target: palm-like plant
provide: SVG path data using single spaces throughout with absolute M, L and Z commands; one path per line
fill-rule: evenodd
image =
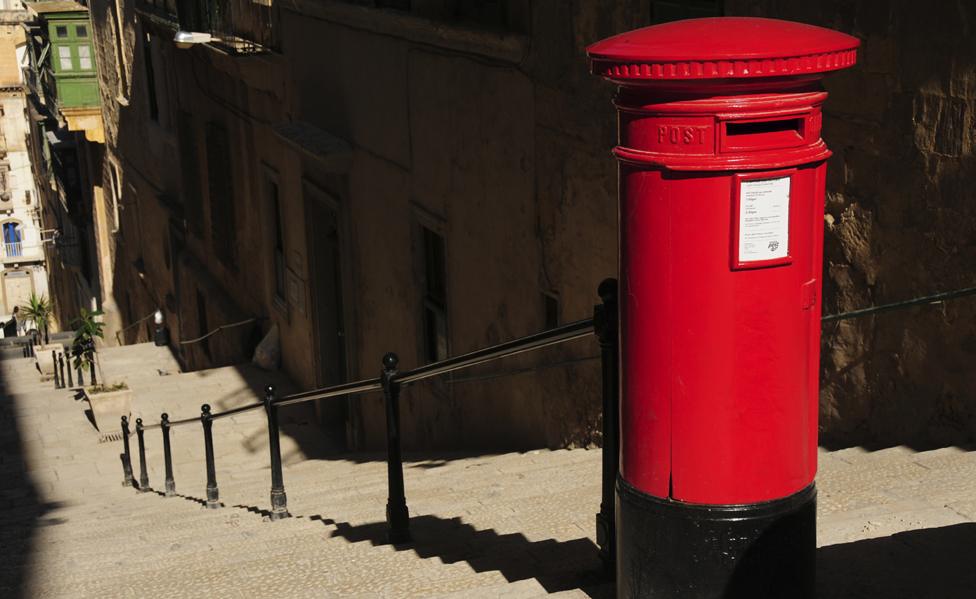
M 49 343 L 49 327 L 51 323 L 53 312 L 53 303 L 44 295 L 39 296 L 32 292 L 28 299 L 27 305 L 20 306 L 25 318 L 32 320 L 36 328 L 43 333 L 45 345 Z
M 104 313 L 100 310 L 90 311 L 81 307 L 79 316 L 72 324 L 75 329 L 75 335 L 73 341 L 74 369 L 87 368 L 92 364 L 95 348 L 95 338 L 104 338 L 103 328 L 105 324 L 95 319 Z M 98 364 L 99 374 L 101 375 L 100 366 Z

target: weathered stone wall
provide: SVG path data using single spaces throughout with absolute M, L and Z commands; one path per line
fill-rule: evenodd
M 725 4 L 729 14 L 768 16 L 812 23 L 850 33 L 864 41 L 856 68 L 827 78 L 828 98 L 823 136 L 835 153 L 828 166 L 825 256 L 825 313 L 834 313 L 976 285 L 976 42 L 976 2 L 939 2 L 923 5 L 905 0 L 798 2 L 778 0 L 731 0 Z M 972 442 L 976 430 L 976 297 L 827 325 L 823 329 L 821 412 L 822 437 L 828 444 L 912 444 L 921 446 Z
M 539 330 L 544 326 L 543 292 L 558 296 L 561 322 L 588 317 L 598 282 L 616 271 L 616 165 L 608 153 L 616 138 L 611 86 L 587 73 L 586 44 L 649 23 L 648 0 L 605 2 L 538 0 L 520 18 L 518 28 L 505 35 L 327 0 L 275 4 L 281 53 L 238 60 L 206 48 L 175 50 L 165 29 L 136 19 L 132 3 L 95 0 L 92 4 L 106 119 L 107 154 L 121 163 L 126 197 L 120 245 L 114 257 L 117 301 L 131 319 L 163 304 L 176 339 L 198 335 L 195 293 L 209 289 L 209 326 L 256 314 L 282 329 L 284 367 L 304 388 L 322 383 L 316 351 L 312 242 L 323 232 L 308 220 L 309 188 L 319 189 L 337 208 L 341 222 L 343 284 L 347 379 L 375 376 L 383 352 L 398 350 L 404 369 L 422 362 L 418 224 L 434 222 L 446 236 L 450 351 L 453 355 Z M 976 18 L 972 5 L 945 2 L 922 10 L 904 1 L 795 3 L 770 0 L 729 0 L 728 14 L 760 14 L 810 22 L 854 33 L 866 41 L 858 68 L 830 77 L 825 137 L 836 153 L 829 164 L 825 312 L 835 312 L 973 284 L 976 253 L 972 199 L 976 47 L 967 41 Z M 835 442 L 961 442 L 969 438 L 976 405 L 974 299 L 825 326 L 822 416 L 824 438 Z M 476 446 L 585 445 L 599 440 L 599 379 L 595 343 L 589 341 L 458 375 L 453 382 L 414 386 L 404 394 L 404 437 L 408 446 Z M 222 121 L 231 135 L 240 269 L 227 268 L 212 252 L 210 212 L 205 203 L 199 235 L 188 231 L 184 250 L 197 266 L 167 257 L 181 192 L 175 118 L 178 109 L 193 113 L 201 159 L 206 123 Z M 262 174 L 268 167 L 277 173 L 286 228 L 285 255 L 295 295 L 284 310 L 274 302 L 269 208 L 261 196 Z M 353 439 L 366 445 L 382 445 L 383 413 L 377 396 L 350 403 Z M 143 34 L 151 32 L 160 120 L 149 120 Z M 282 124 L 308 139 L 326 132 L 349 146 L 344 152 L 318 154 L 281 130 Z M 216 353 L 227 360 L 241 340 L 226 335 Z M 528 375 L 520 370 L 540 363 L 557 365 Z M 203 366 L 208 359 L 193 348 L 186 357 Z M 131 264 L 141 258 L 146 276 L 137 278 Z M 116 15 L 121 16 L 122 44 L 116 44 Z M 207 172 L 200 183 L 206 203 Z M 514 375 L 487 379 L 498 370 Z

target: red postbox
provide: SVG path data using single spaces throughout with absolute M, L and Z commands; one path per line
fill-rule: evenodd
M 611 37 L 587 48 L 593 72 L 618 85 L 619 144 L 613 151 L 619 162 L 621 405 L 621 455 L 616 507 L 618 596 L 678 599 L 726 597 L 812 598 L 814 584 L 818 390 L 825 163 L 830 153 L 821 137 L 823 74 L 855 64 L 858 39 L 811 25 L 768 19 L 728 17 L 689 20 L 657 25 Z

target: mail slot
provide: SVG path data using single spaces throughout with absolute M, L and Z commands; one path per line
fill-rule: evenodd
M 858 39 L 819 27 L 769 19 L 728 17 L 690 20 L 658 25 L 611 37 L 587 48 L 593 72 L 616 84 L 615 105 L 618 111 L 619 225 L 621 392 L 620 403 L 621 451 L 617 495 L 617 596 L 686 599 L 753 597 L 812 598 L 814 592 L 818 390 L 825 167 L 830 153 L 820 135 L 823 104 L 827 96 L 819 81 L 827 73 L 854 65 Z
M 770 120 L 769 119 L 729 121 L 724 122 L 724 133 L 721 138 L 722 142 L 720 150 L 724 152 L 729 152 L 755 150 L 764 150 L 797 146 L 805 143 L 804 128 L 804 119 L 799 117 Z

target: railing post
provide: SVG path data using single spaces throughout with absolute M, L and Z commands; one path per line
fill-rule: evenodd
M 60 388 L 67 388 L 66 382 L 65 375 L 65 357 L 63 352 L 59 353 L 57 367 L 59 371 L 60 377 Z
M 148 472 L 146 461 L 144 441 L 144 430 L 142 418 L 136 418 L 136 430 L 138 442 L 140 469 L 140 477 L 138 490 L 141 492 L 147 492 L 152 490 L 149 485 Z
M 176 494 L 172 463 L 170 440 L 170 425 L 168 413 L 162 413 L 160 419 L 160 426 L 162 433 L 164 453 L 165 473 L 165 496 L 170 497 Z
M 129 487 L 134 486 L 134 481 L 131 464 L 131 457 L 129 439 L 129 424 L 128 417 L 123 415 L 121 418 L 121 425 L 122 437 L 124 445 L 124 452 L 122 457 L 124 477 L 123 486 Z
M 57 352 L 52 349 L 52 365 L 54 377 L 54 383 L 57 390 L 60 386 L 58 375 L 58 365 Z
M 70 347 L 65 347 L 65 360 L 67 363 L 67 387 L 70 388 L 74 386 L 73 378 L 72 373 L 72 369 Z
M 79 360 L 77 368 L 77 382 L 80 387 L 84 387 L 85 385 L 83 374 L 83 367 L 81 361 Z M 79 354 L 79 350 L 76 347 L 75 353 L 79 358 L 83 356 L 83 352 Z
M 89 346 L 88 352 L 88 356 L 90 371 L 90 381 L 93 386 L 97 384 L 96 377 L 96 371 L 95 356 L 94 345 L 92 341 Z
M 268 385 L 265 390 L 266 391 L 264 401 L 268 422 L 271 477 L 271 488 L 270 497 L 272 509 L 270 515 L 270 520 L 274 521 L 284 518 L 290 517 L 287 507 L 287 500 L 283 482 L 283 478 L 279 435 L 278 408 L 273 404 L 276 396 L 274 386 Z
M 216 509 L 220 507 L 219 498 L 219 491 L 216 480 L 212 434 L 212 423 L 211 406 L 208 404 L 203 404 L 201 408 L 201 420 L 204 434 L 206 461 L 207 480 L 206 493 L 207 497 L 206 506 L 209 509 Z
M 398 356 L 392 352 L 387 354 L 382 358 L 383 369 L 381 373 L 381 379 L 386 407 L 388 466 L 388 501 L 386 511 L 389 541 L 394 544 L 410 541 L 409 514 L 405 499 L 400 434 L 399 403 L 400 384 L 394 380 L 398 372 Z
M 602 492 L 600 511 L 596 516 L 596 534 L 600 557 L 607 571 L 614 572 L 616 554 L 615 513 L 615 487 L 619 464 L 619 370 L 617 280 L 610 278 L 601 282 L 597 291 L 603 302 L 594 307 L 594 329 L 601 348 L 603 421 Z

